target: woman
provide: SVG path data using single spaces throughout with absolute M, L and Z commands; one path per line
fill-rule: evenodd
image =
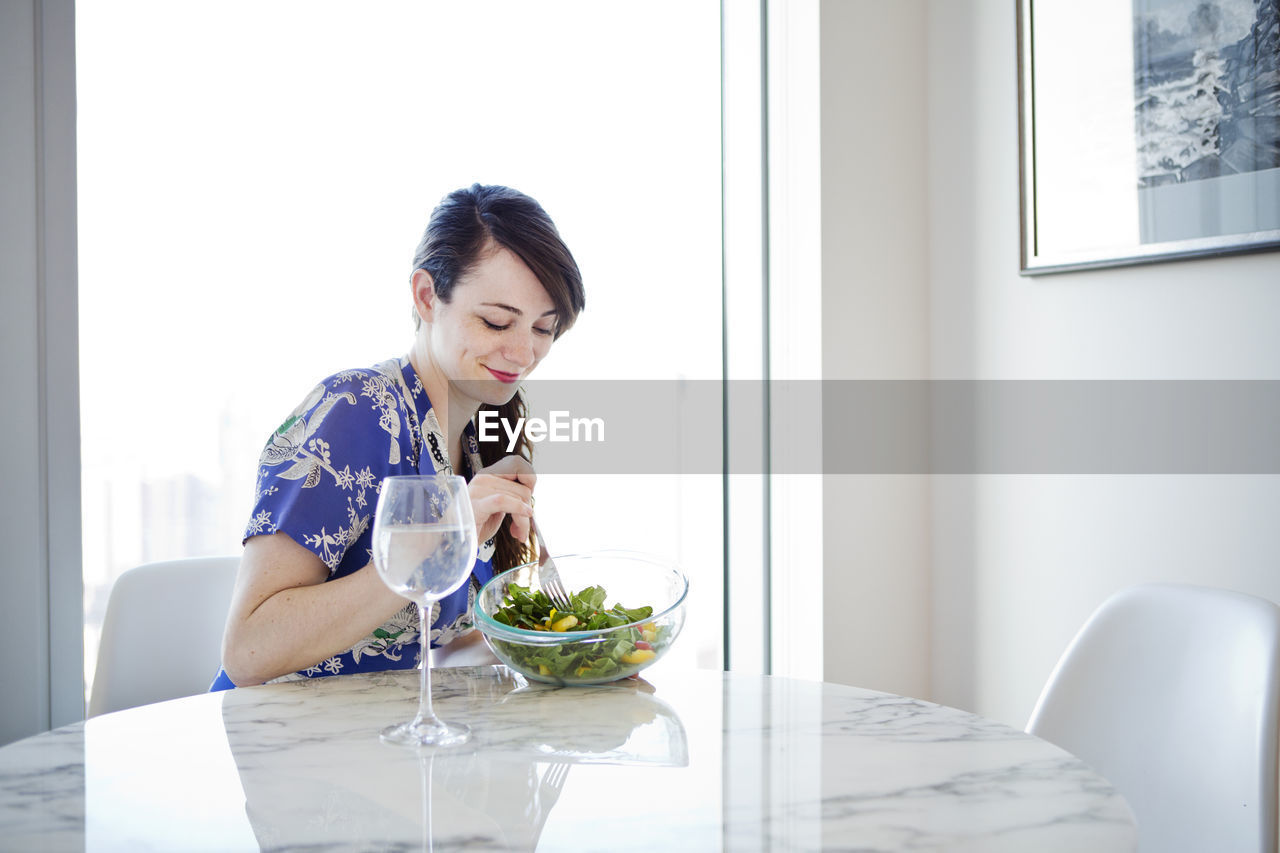
M 473 420 L 483 407 L 514 424 L 525 408 L 517 384 L 530 374 L 585 305 L 580 271 L 549 218 L 535 200 L 506 187 L 476 185 L 448 195 L 433 213 L 415 257 L 411 281 L 416 330 L 409 355 L 367 369 L 343 371 L 322 381 L 270 438 L 260 459 L 255 501 L 224 637 L 222 667 L 211 689 L 352 672 L 415 667 L 418 629 L 416 607 L 387 588 L 372 565 L 371 526 L 381 479 L 398 474 L 449 472 L 466 476 L 481 544 L 470 582 L 432 607 L 431 644 L 450 651 L 474 642 L 468 607 L 477 589 L 496 572 L 528 560 L 534 477 L 527 440 L 506 456 L 501 442 L 477 442 Z

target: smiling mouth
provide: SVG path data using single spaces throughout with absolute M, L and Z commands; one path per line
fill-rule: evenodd
M 500 381 L 509 384 L 514 383 L 519 379 L 520 373 L 510 373 L 496 370 L 487 366 L 486 368 L 494 377 Z

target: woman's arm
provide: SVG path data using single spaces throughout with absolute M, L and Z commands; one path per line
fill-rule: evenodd
M 409 603 L 384 584 L 371 563 L 351 574 L 325 583 L 329 571 L 318 556 L 283 533 L 250 537 L 245 545 L 223 639 L 223 667 L 231 681 L 239 686 L 256 684 L 306 668 L 350 648 Z
M 223 668 L 232 682 L 239 686 L 258 684 L 308 667 L 351 648 L 409 603 L 385 585 L 371 562 L 348 576 L 326 582 L 328 569 L 318 556 L 284 533 L 254 536 L 246 542 L 227 620 L 222 646 Z M 532 515 L 530 500 L 536 477 L 528 461 L 512 455 L 480 471 L 468 486 L 481 540 L 493 535 L 509 515 L 513 535 L 528 536 L 528 520 Z

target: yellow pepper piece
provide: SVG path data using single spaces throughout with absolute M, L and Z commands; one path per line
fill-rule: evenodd
M 548 667 L 544 664 L 539 664 L 539 673 L 545 676 L 550 675 L 550 671 Z
M 631 664 L 638 664 L 649 660 L 655 656 L 655 651 L 648 649 L 636 649 L 623 655 L 621 659 L 624 663 Z
M 570 614 L 552 624 L 551 630 L 557 632 L 563 632 L 577 625 L 578 621 L 575 615 Z
M 643 639 L 648 642 L 653 643 L 657 638 L 657 630 L 642 629 L 641 632 Z

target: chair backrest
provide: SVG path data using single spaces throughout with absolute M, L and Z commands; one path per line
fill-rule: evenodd
M 1225 590 L 1170 584 L 1146 584 L 1117 592 L 1095 611 L 1071 643 L 1049 679 L 1026 730 L 1075 754 L 1113 783 L 1129 803 L 1138 823 L 1140 851 L 1274 851 L 1277 838 L 1277 747 L 1280 701 L 1280 607 L 1264 599 Z
M 146 564 L 128 570 L 117 579 L 110 592 L 99 644 L 98 658 L 88 710 L 90 716 L 164 700 L 205 692 L 219 669 L 221 657 L 221 641 L 240 557 L 232 556 L 187 559 Z

